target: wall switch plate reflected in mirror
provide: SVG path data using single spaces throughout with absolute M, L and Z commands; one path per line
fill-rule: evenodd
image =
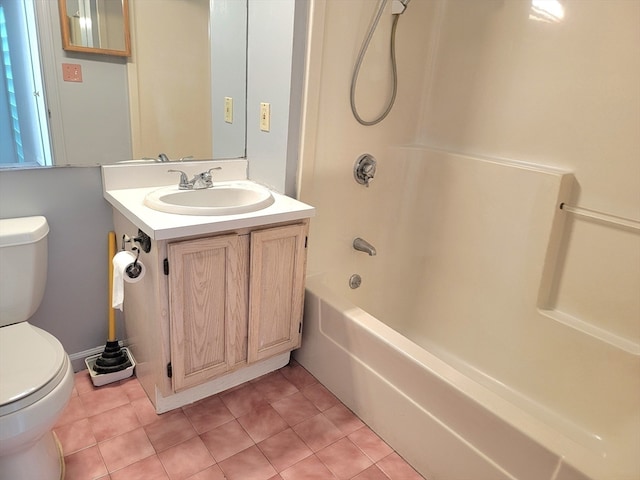
M 225 97 L 224 102 L 224 119 L 226 123 L 232 124 L 233 122 L 233 98 L 229 97 Z
M 81 65 L 77 64 L 62 63 L 63 80 L 67 82 L 83 82 L 82 75 L 82 70 Z

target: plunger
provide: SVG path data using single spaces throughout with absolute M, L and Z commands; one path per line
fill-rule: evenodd
M 120 371 L 132 366 L 132 364 L 126 352 L 121 348 L 116 336 L 115 319 L 115 311 L 112 305 L 112 299 L 113 269 L 112 260 L 115 255 L 116 249 L 116 241 L 115 232 L 110 231 L 108 237 L 108 271 L 109 275 L 108 290 L 108 337 L 104 351 L 97 359 L 93 368 L 96 373 L 101 374 L 112 373 Z

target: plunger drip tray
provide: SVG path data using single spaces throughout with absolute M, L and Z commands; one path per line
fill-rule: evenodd
M 103 354 L 99 354 L 85 358 L 85 363 L 88 369 L 92 382 L 94 386 L 100 386 L 127 378 L 133 375 L 135 366 L 135 359 L 126 347 L 122 347 L 121 350 L 122 354 L 128 358 L 130 365 L 125 368 L 115 371 L 107 373 L 97 373 L 94 369 L 96 362 Z

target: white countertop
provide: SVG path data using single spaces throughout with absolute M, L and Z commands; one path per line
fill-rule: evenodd
M 268 207 L 252 212 L 230 215 L 186 215 L 166 213 L 149 208 L 144 203 L 144 198 L 148 193 L 157 189 L 176 184 L 178 179 L 175 174 L 169 176 L 171 183 L 164 179 L 164 183 L 151 186 L 147 185 L 135 188 L 119 188 L 131 186 L 132 182 L 113 181 L 108 177 L 114 172 L 122 173 L 123 164 L 105 173 L 107 166 L 103 167 L 103 196 L 113 207 L 154 240 L 161 240 L 220 232 L 263 225 L 299 220 L 315 216 L 315 208 L 290 197 L 271 191 L 275 201 Z M 227 178 L 222 182 L 214 182 L 214 189 L 216 184 L 244 184 L 257 185 L 249 180 Z M 155 170 L 162 169 L 162 175 L 169 168 L 177 165 L 161 165 L 149 165 Z M 195 167 L 201 171 L 206 170 L 204 163 Z M 187 170 L 185 163 L 176 167 Z

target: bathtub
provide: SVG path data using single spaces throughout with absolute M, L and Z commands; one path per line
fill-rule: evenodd
M 346 224 L 332 215 L 350 216 L 348 205 L 335 188 L 325 197 L 307 198 L 320 212 L 310 232 L 310 274 L 307 283 L 302 347 L 294 357 L 428 480 L 637 480 L 640 476 L 640 395 L 638 355 L 554 318 L 548 291 L 554 287 L 566 219 L 558 209 L 560 203 L 571 199 L 572 175 L 542 167 L 415 148 L 402 148 L 391 151 L 395 167 L 367 190 L 353 190 L 352 204 L 362 204 L 357 195 L 366 195 L 374 217 L 367 217 L 362 208 Z M 350 243 L 359 235 L 377 247 L 376 257 L 352 250 Z M 362 286 L 351 290 L 348 280 L 355 272 L 362 277 Z
M 520 407 L 397 332 L 342 297 L 327 286 L 321 275 L 307 279 L 303 348 L 296 352 L 295 358 L 375 431 L 428 480 L 581 480 L 589 478 L 608 480 L 638 478 L 629 473 L 616 471 L 617 465 L 608 462 L 605 453 L 565 435 L 539 418 L 550 417 L 541 409 Z

